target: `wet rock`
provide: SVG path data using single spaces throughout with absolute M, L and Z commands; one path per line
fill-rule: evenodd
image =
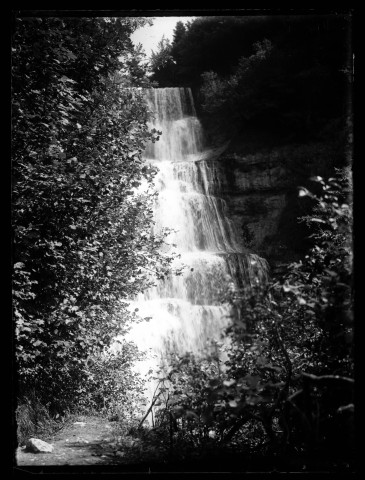
M 251 139 L 242 133 L 229 143 L 226 149 L 209 163 L 214 174 L 211 180 L 210 193 L 223 198 L 227 204 L 227 217 L 231 220 L 239 235 L 244 246 L 264 257 L 271 263 L 292 261 L 305 247 L 305 236 L 304 227 L 298 226 L 297 218 L 303 215 L 303 209 L 297 199 L 296 187 L 307 184 L 309 178 L 314 175 L 330 176 L 337 153 L 336 146 L 321 142 L 306 144 L 291 144 L 283 145 L 272 143 L 264 137 L 260 140 L 256 141 L 249 147 Z
M 39 439 L 34 438 L 30 438 L 27 442 L 26 447 L 27 451 L 29 451 L 35 453 L 52 453 L 54 448 L 53 445 Z

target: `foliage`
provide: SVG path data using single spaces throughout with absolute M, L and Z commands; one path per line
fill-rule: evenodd
M 186 32 L 186 26 L 180 21 L 177 23 L 173 32 L 173 39 L 172 43 L 163 36 L 157 46 L 157 52 L 152 51 L 150 62 L 150 69 L 152 73 L 152 80 L 160 87 L 181 86 L 182 82 L 176 79 L 179 75 L 178 68 L 178 64 L 181 59 L 179 49 L 181 44 L 183 44 Z
M 132 364 L 142 356 L 135 345 L 119 340 L 119 348 L 105 351 L 88 359 L 89 366 L 88 373 L 88 380 L 86 386 L 80 385 L 81 392 L 83 393 L 78 408 L 80 412 L 90 412 L 90 410 L 100 413 L 119 420 L 125 420 L 131 418 L 136 415 L 136 406 L 142 398 L 144 379 L 139 378 L 132 369 Z
M 202 75 L 203 81 L 201 92 L 203 100 L 202 106 L 204 110 L 210 113 L 215 113 L 219 112 L 234 122 L 240 121 L 240 117 L 249 118 L 264 111 L 266 112 L 268 104 L 274 103 L 273 99 L 268 88 L 266 88 L 264 97 L 259 97 L 258 90 L 262 94 L 262 88 L 264 84 L 268 87 L 268 73 L 264 74 L 262 70 L 271 54 L 273 47 L 269 40 L 265 39 L 261 42 L 257 42 L 254 46 L 255 53 L 248 58 L 242 57 L 239 61 L 235 73 L 227 79 L 221 79 L 214 71 L 206 72 Z
M 174 63 L 154 71 L 152 78 L 162 86 L 193 86 L 199 103 L 203 104 L 203 112 L 210 122 L 219 122 L 220 129 L 224 129 L 226 135 L 232 138 L 232 132 L 240 131 L 248 127 L 274 130 L 298 141 L 309 136 L 317 139 L 326 128 L 329 122 L 342 117 L 345 100 L 346 77 L 349 73 L 348 37 L 350 17 L 343 15 L 273 15 L 269 16 L 200 17 L 187 24 L 184 33 L 177 24 L 170 52 Z
M 30 391 L 27 396 L 22 398 L 16 412 L 17 436 L 19 445 L 24 445 L 28 439 L 37 435 L 48 436 L 63 424 L 65 417 L 57 417 L 57 420 L 50 416 L 48 408 L 39 401 L 35 391 Z
M 150 68 L 155 74 L 158 78 L 158 83 L 160 87 L 166 87 L 164 79 L 173 76 L 174 66 L 175 62 L 172 56 L 172 46 L 169 40 L 164 37 L 158 42 L 156 52 L 152 51 L 151 55 L 150 64 Z
M 243 412 L 253 414 L 264 427 L 269 444 L 273 448 L 297 454 L 310 451 L 341 458 L 351 453 L 351 437 L 353 402 L 353 333 L 352 262 L 351 229 L 352 225 L 350 172 L 344 170 L 337 173 L 325 183 L 321 177 L 313 178 L 323 189 L 319 195 L 315 195 L 302 188 L 299 192 L 300 196 L 311 195 L 316 202 L 313 213 L 301 220 L 317 227 L 313 234 L 314 245 L 303 261 L 290 265 L 286 274 L 281 278 L 268 284 L 266 288 L 258 292 L 239 294 L 236 299 L 240 308 L 240 320 L 234 323 L 229 333 L 232 341 L 228 371 L 234 381 L 233 391 L 239 396 L 238 407 L 243 407 Z M 248 402 L 247 378 L 255 378 L 254 396 Z M 338 435 L 339 428 L 348 430 L 345 438 Z
M 191 353 L 179 358 L 171 359 L 171 369 L 168 376 L 168 389 L 161 394 L 160 401 L 165 407 L 156 413 L 156 421 L 157 429 L 163 429 L 168 430 L 169 446 L 170 454 L 181 459 L 198 458 L 208 450 L 213 441 L 214 427 L 209 420 L 212 415 L 213 404 L 209 394 L 210 389 L 220 376 L 219 358 L 200 359 L 196 359 Z
M 176 461 L 183 462 L 203 458 L 217 442 L 212 438 L 215 434 L 212 420 L 209 424 L 207 420 L 212 418 L 211 410 L 213 405 L 209 397 L 211 386 L 219 382 L 220 375 L 219 358 L 197 359 L 191 354 L 187 354 L 181 357 L 170 353 L 169 364 L 170 368 L 165 378 L 160 378 L 149 410 L 152 411 L 152 429 L 142 427 L 146 416 L 142 419 L 138 428 L 133 433 L 142 443 L 142 450 L 148 450 L 150 455 L 159 461 L 163 458 L 169 461 Z M 218 429 L 219 424 L 214 422 Z
M 320 177 L 313 178 L 319 192 L 315 195 L 302 187 L 299 191 L 300 196 L 310 195 L 316 203 L 312 214 L 301 220 L 314 226 L 313 238 L 314 244 L 306 257 L 300 262 L 289 265 L 285 274 L 263 285 L 236 291 L 231 300 L 238 313 L 227 330 L 224 345 L 217 346 L 218 351 L 227 353 L 228 358 L 222 366 L 217 355 L 203 360 L 188 356 L 175 360 L 168 379 L 168 389 L 163 389 L 161 410 L 156 414 L 156 428 L 164 428 L 167 443 L 174 446 L 175 455 L 216 455 L 226 449 L 256 456 L 287 455 L 300 460 L 312 455 L 312 461 L 350 463 L 354 446 L 353 338 L 352 253 L 351 238 L 352 216 L 350 171 L 338 170 L 335 176 L 326 182 Z
M 316 138 L 318 134 L 327 124 L 328 118 L 336 118 L 342 115 L 342 102 L 332 102 L 335 97 L 344 98 L 344 84 L 339 72 L 334 73 L 325 59 L 319 59 L 312 65 L 299 65 L 292 59 L 302 54 L 302 46 L 294 43 L 291 47 L 265 39 L 253 44 L 254 53 L 248 57 L 243 56 L 238 60 L 234 72 L 229 76 L 223 77 L 212 71 L 202 74 L 203 82 L 201 92 L 203 110 L 210 114 L 220 115 L 230 119 L 230 123 L 241 125 L 245 124 L 260 125 L 267 128 L 275 124 L 275 129 L 279 131 L 289 130 L 298 140 L 310 134 Z M 329 85 L 333 76 L 336 80 L 337 95 Z M 312 45 L 306 45 L 306 49 L 311 50 Z
M 187 30 L 183 22 L 182 21 L 178 21 L 176 24 L 176 25 L 173 32 L 173 43 L 175 46 L 179 44 L 184 38 Z
M 140 87 L 150 88 L 155 86 L 155 83 L 150 81 L 146 74 L 148 72 L 149 68 L 148 62 L 142 45 L 138 44 L 132 52 L 128 52 L 125 56 L 122 68 L 115 72 L 112 79 L 121 86 L 125 88 L 137 86 Z
M 200 75 L 205 71 L 213 70 L 219 74 L 228 74 L 240 55 L 251 51 L 251 42 L 259 40 L 263 30 L 260 25 L 267 27 L 270 20 L 266 17 L 212 17 L 200 17 L 184 24 L 177 22 L 174 30 L 171 48 L 171 54 L 176 64 L 174 68 L 162 73 L 154 70 L 153 79 L 159 82 L 163 73 L 164 80 L 170 83 L 162 86 L 195 86 L 200 83 Z
M 16 18 L 12 47 L 13 130 L 12 141 L 13 188 L 12 195 L 14 243 L 13 248 L 13 298 L 19 395 L 24 395 L 30 389 L 37 389 L 39 400 L 55 412 L 77 404 L 91 385 L 92 373 L 86 360 L 104 351 L 117 334 L 125 332 L 127 323 L 133 320 L 135 314 L 129 313 L 123 300 L 131 297 L 152 283 L 151 270 L 164 273 L 169 264 L 169 257 L 160 255 L 159 248 L 164 241 L 164 234 L 153 234 L 151 187 L 140 194 L 138 188 L 142 182 L 152 186 L 155 170 L 143 164 L 141 155 L 149 141 L 155 141 L 159 136 L 147 127 L 148 112 L 140 92 L 120 88 L 115 80 L 117 71 L 129 85 L 140 80 L 141 72 L 135 73 L 129 60 L 134 51 L 129 36 L 145 20 L 129 18 Z M 125 349 L 123 373 L 127 375 L 133 351 Z

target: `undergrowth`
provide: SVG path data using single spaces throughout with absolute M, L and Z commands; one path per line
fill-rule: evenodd
M 36 392 L 32 392 L 27 395 L 19 399 L 15 414 L 16 420 L 18 445 L 20 446 L 24 445 L 29 438 L 36 437 L 48 438 L 56 432 L 63 428 L 65 424 L 72 418 L 71 412 L 65 412 L 62 416 L 58 414 L 54 416 L 52 415 L 46 405 L 42 404 L 37 397 Z

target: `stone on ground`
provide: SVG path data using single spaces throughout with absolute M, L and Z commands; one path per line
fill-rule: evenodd
M 30 438 L 27 442 L 26 446 L 28 451 L 30 451 L 34 453 L 49 453 L 53 452 L 54 446 L 46 442 L 36 438 Z

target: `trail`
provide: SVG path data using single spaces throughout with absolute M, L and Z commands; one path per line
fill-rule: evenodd
M 41 437 L 41 439 L 53 445 L 54 449 L 52 453 L 31 453 L 19 447 L 16 453 L 16 463 L 18 467 L 27 466 L 74 465 L 109 465 L 126 463 L 126 450 L 122 451 L 117 433 L 117 422 L 110 422 L 104 418 L 93 416 L 79 416 L 72 423 L 65 426 L 61 431 L 50 437 Z

